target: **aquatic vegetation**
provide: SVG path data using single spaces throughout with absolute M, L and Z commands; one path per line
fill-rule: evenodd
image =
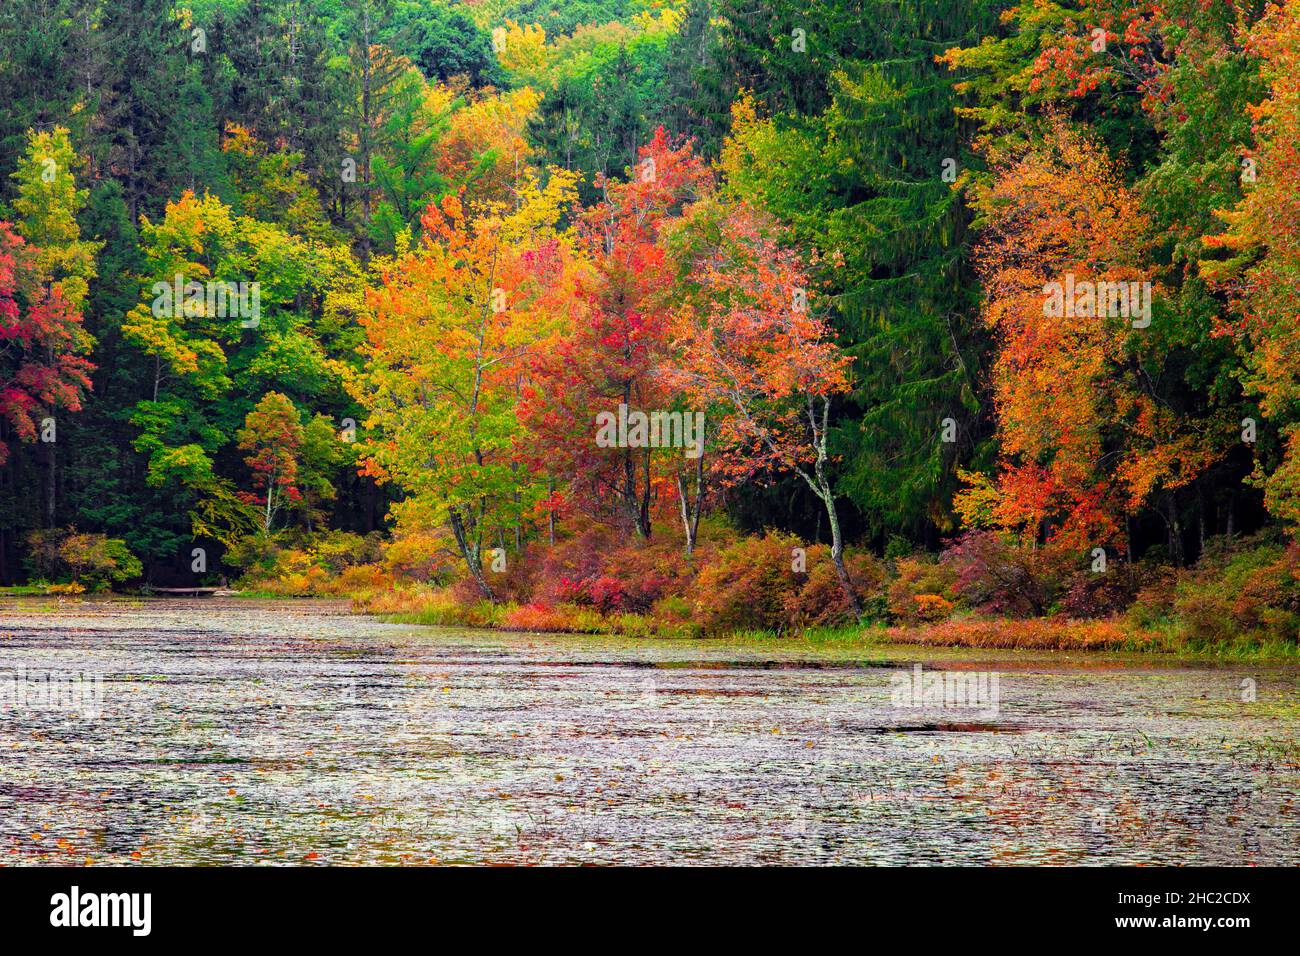
M 64 603 L 54 616 L 28 611 L 39 599 L 12 599 L 0 608 L 0 673 L 74 667 L 103 675 L 101 713 L 95 717 L 27 705 L 9 708 L 0 722 L 0 857 L 5 864 L 191 864 L 706 863 L 1035 865 L 1069 863 L 1300 864 L 1300 779 L 1295 768 L 1297 673 L 1294 667 L 1135 667 L 1123 656 L 854 644 L 854 633 L 812 629 L 799 637 L 701 640 L 559 636 L 399 626 L 349 612 L 344 602 L 212 600 L 91 601 Z M 977 717 L 961 706 L 900 710 L 891 703 L 892 680 L 918 666 L 938 674 L 997 673 L 1000 690 L 996 714 Z M 1240 682 L 1254 679 L 1254 701 L 1243 701 Z

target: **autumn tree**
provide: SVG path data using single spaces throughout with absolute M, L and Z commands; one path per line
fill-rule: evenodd
M 78 411 L 90 383 L 91 361 L 86 357 L 90 344 L 78 312 L 57 287 L 42 282 L 34 251 L 8 223 L 0 223 L 0 425 L 0 464 L 9 458 L 11 440 L 36 441 L 44 420 L 57 410 Z
M 54 130 L 28 133 L 26 155 L 12 175 L 19 193 L 12 206 L 18 215 L 17 232 L 25 239 L 31 302 L 39 303 L 33 315 L 48 315 L 47 331 L 69 337 L 62 343 L 48 342 L 45 360 L 52 364 L 61 350 L 90 351 L 90 338 L 83 328 L 82 317 L 90 282 L 95 276 L 95 257 L 104 243 L 83 239 L 77 217 L 86 205 L 87 191 L 77 187 L 72 170 L 79 161 L 65 128 L 57 125 Z M 45 445 L 45 522 L 52 527 L 55 522 L 59 476 L 56 441 L 46 441 Z M 79 409 L 79 397 L 68 396 L 73 405 L 59 404 L 71 410 Z
M 246 417 L 243 426 L 237 433 L 237 447 L 245 453 L 244 463 L 251 469 L 254 488 L 261 493 L 254 501 L 262 510 L 261 532 L 263 536 L 270 536 L 277 514 L 303 497 L 299 485 L 299 462 L 304 446 L 304 431 L 298 411 L 288 397 L 278 392 L 270 392 L 262 398 Z
M 850 390 L 849 358 L 835 345 L 831 329 L 811 297 L 809 272 L 794 250 L 780 244 L 780 234 L 773 221 L 742 203 L 727 209 L 717 223 L 717 245 L 705 255 L 696 254 L 692 276 L 700 288 L 675 315 L 672 326 L 677 366 L 667 371 L 668 379 L 718 416 L 717 441 L 721 448 L 720 469 L 729 481 L 789 471 L 804 481 L 826 510 L 831 536 L 831 556 L 842 588 L 855 611 L 861 607 L 843 560 L 844 544 L 830 471 L 829 437 L 833 402 Z M 679 227 L 687 230 L 708 212 L 706 206 Z
M 1258 462 L 1254 479 L 1264 489 L 1266 505 L 1274 515 L 1293 524 L 1300 523 L 1300 191 L 1296 190 L 1300 179 L 1300 1 L 1290 0 L 1272 6 L 1250 34 L 1249 45 L 1260 61 L 1261 76 L 1269 89 L 1263 100 L 1249 110 L 1258 138 L 1258 146 L 1244 159 L 1250 174 L 1245 197 L 1233 208 L 1220 212 L 1228 227 L 1227 233 L 1206 238 L 1210 250 L 1201 271 L 1230 294 L 1236 315 L 1225 316 L 1220 330 L 1235 340 L 1244 359 L 1246 388 L 1259 397 L 1263 413 L 1280 428 L 1285 446 L 1277 463 Z
M 353 363 L 360 336 L 355 318 L 364 305 L 360 270 L 346 247 L 290 235 L 277 226 L 239 215 L 213 195 L 200 198 L 188 193 L 168 205 L 160 222 L 143 219 L 140 232 L 146 278 L 137 303 L 126 316 L 120 329 L 125 342 L 151 366 L 128 418 L 137 430 L 132 445 L 146 459 L 148 484 L 167 488 L 190 516 L 194 535 L 229 541 L 246 534 L 257 521 L 237 494 L 235 470 L 223 466 L 245 414 L 270 390 L 319 408 L 349 409 L 342 378 Z
M 1001 467 L 996 514 L 1001 526 L 1023 532 L 1031 541 L 1047 537 L 1079 549 L 1117 543 L 1125 531 L 1124 517 L 1163 493 L 1172 550 L 1177 557 L 1181 535 L 1171 493 L 1188 484 L 1222 452 L 1223 429 L 1196 427 L 1153 394 L 1143 360 L 1157 307 L 1150 270 L 1142 264 L 1146 217 L 1116 164 L 1094 138 L 1056 121 L 1042 144 L 1015 156 L 996 156 L 994 183 L 978 199 L 987 224 L 979 259 L 985 290 L 984 320 L 997 335 L 999 346 L 993 373 Z
M 482 566 L 482 552 L 493 534 L 518 525 L 541 492 L 515 458 L 520 426 L 515 409 L 522 371 L 535 347 L 554 333 L 557 310 L 573 300 L 575 263 L 571 237 L 557 226 L 563 210 L 575 197 L 573 177 L 553 169 L 545 186 L 530 174 L 518 186 L 515 203 L 472 221 L 458 198 L 446 197 L 424 213 L 422 246 L 398 258 L 383 274 L 380 287 L 372 293 L 370 314 L 364 317 L 366 367 L 348 386 L 368 412 L 362 462 L 367 473 L 401 488 L 407 497 L 396 507 L 397 516 L 448 526 L 469 575 L 487 600 L 498 597 Z
M 671 400 L 658 373 L 668 354 L 668 302 L 669 272 L 659 238 L 665 223 L 711 187 L 709 172 L 688 144 L 672 147 L 662 127 L 643 150 L 627 181 L 599 180 L 605 199 L 584 211 L 578 226 L 583 247 L 591 261 L 595 275 L 579 289 L 584 306 L 570 332 L 535 360 L 532 385 L 524 392 L 521 414 L 575 494 L 597 513 L 605 501 L 615 502 L 615 516 L 641 538 L 650 537 L 655 491 L 668 479 L 658 465 L 667 454 L 681 457 L 681 448 L 664 451 L 647 447 L 602 447 L 597 444 L 594 416 L 603 412 L 617 414 L 620 407 L 639 412 L 668 408 Z
M 969 121 L 953 111 L 960 103 L 954 79 L 935 54 L 952 44 L 978 43 L 996 24 L 1003 0 L 927 0 L 863 4 L 846 0 L 779 0 L 755 6 L 740 0 L 718 0 L 716 27 L 731 81 L 741 92 L 732 104 L 731 134 L 723 145 L 721 161 L 729 191 L 787 224 L 805 248 L 839 344 L 853 357 L 853 392 L 831 440 L 838 453 L 838 488 L 853 506 L 852 520 L 881 542 L 894 533 L 932 544 L 955 527 L 951 507 L 957 467 L 990 459 L 989 420 L 979 398 L 986 374 L 987 337 L 978 320 L 969 205 L 955 181 L 970 167 Z M 947 419 L 956 426 L 946 441 L 943 435 Z
M 244 215 L 283 227 L 288 232 L 305 237 L 325 240 L 338 238 L 328 223 L 319 195 L 312 186 L 306 173 L 300 168 L 303 158 L 301 154 L 272 148 L 255 138 L 248 129 L 233 123 L 227 125 L 222 143 L 222 150 L 230 169 L 233 187 L 238 195 L 240 210 Z
M 293 503 L 308 533 L 327 526 L 329 510 L 338 497 L 338 479 L 340 471 L 346 466 L 355 470 L 355 446 L 349 442 L 342 441 L 333 419 L 318 412 L 303 424 L 303 444 L 297 484 L 301 496 Z

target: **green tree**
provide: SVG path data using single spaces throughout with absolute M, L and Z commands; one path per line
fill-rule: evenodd
M 851 403 L 832 444 L 841 461 L 838 489 L 859 507 L 868 529 L 882 537 L 894 531 L 932 540 L 956 525 L 950 504 L 959 465 L 986 457 L 988 428 L 980 403 L 982 334 L 973 319 L 976 295 L 968 253 L 970 215 L 953 178 L 968 161 L 966 124 L 952 112 L 957 102 L 946 68 L 935 62 L 936 51 L 980 37 L 994 20 L 999 3 L 958 0 L 873 2 L 865 19 L 859 4 L 816 2 L 810 10 L 783 2 L 750 18 L 740 4 L 721 3 L 721 37 L 738 84 L 752 86 L 757 101 L 741 101 L 732 140 L 722 153 L 730 190 L 791 224 L 797 237 L 819 251 L 819 279 L 835 306 L 832 318 L 842 345 L 854 360 Z M 775 112 L 764 120 L 756 115 L 762 105 Z M 806 30 L 802 44 L 791 33 Z

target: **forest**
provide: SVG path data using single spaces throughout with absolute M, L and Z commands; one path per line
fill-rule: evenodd
M 219 585 L 252 594 L 349 597 L 364 609 L 433 623 L 664 636 L 881 626 L 902 639 L 1049 647 L 1296 647 L 1300 616 L 1300 0 L 91 0 L 3 0 L 0 36 L 0 586 L 46 594 Z

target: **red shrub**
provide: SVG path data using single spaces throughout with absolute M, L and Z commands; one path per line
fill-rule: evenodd
M 593 605 L 604 613 L 627 611 L 627 596 L 621 581 L 616 578 L 606 575 L 597 578 L 590 584 L 590 594 Z
M 799 629 L 853 623 L 855 617 L 830 556 L 830 548 L 825 545 L 815 545 L 806 549 L 807 569 L 800 588 L 786 595 L 783 602 L 785 619 L 791 627 Z M 867 552 L 846 554 L 845 562 L 850 578 L 861 603 L 869 604 L 879 595 L 885 576 L 884 568 L 878 560 Z
M 973 531 L 962 536 L 942 555 L 941 562 L 953 570 L 953 592 L 969 607 L 1011 616 L 1032 616 L 1044 613 L 1060 592 L 1064 578 L 1072 564 L 1077 566 L 1071 555 L 1055 548 L 1032 549 L 1020 547 L 1004 535 L 990 531 Z
M 1068 588 L 1061 602 L 1061 609 L 1068 617 L 1084 619 L 1107 617 L 1127 610 L 1136 600 L 1149 575 L 1142 566 L 1126 562 L 1117 562 L 1109 565 L 1106 571 L 1099 573 L 1088 571 L 1077 572 L 1070 580 Z
M 610 554 L 623 544 L 622 536 L 613 530 L 599 525 L 590 525 L 565 540 L 558 541 L 554 548 L 541 547 L 532 599 L 543 604 L 551 605 L 561 603 L 591 604 L 591 583 L 604 574 L 604 567 Z

